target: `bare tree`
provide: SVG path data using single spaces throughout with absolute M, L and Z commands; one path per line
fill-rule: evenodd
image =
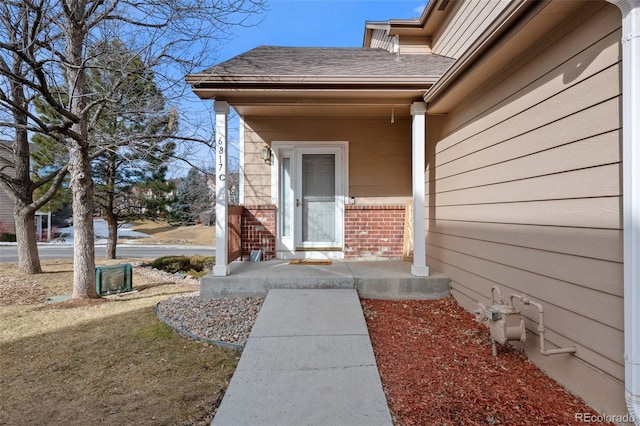
M 69 154 L 68 169 L 73 200 L 74 243 L 74 277 L 73 298 L 97 298 L 95 287 L 95 258 L 93 238 L 93 185 L 91 171 L 91 156 L 115 148 L 107 142 L 97 150 L 92 148 L 90 136 L 103 116 L 118 101 L 116 95 L 131 73 L 140 71 L 128 65 L 139 57 L 144 69 L 152 69 L 168 101 L 184 91 L 183 75 L 207 64 L 203 60 L 217 44 L 229 37 L 234 26 L 250 25 L 250 18 L 264 9 L 264 0 L 162 0 L 151 2 L 136 2 L 125 0 L 31 0 L 17 1 L 6 0 L 3 4 L 5 24 L 0 35 L 0 58 L 18 58 L 20 69 L 1 65 L 0 74 L 9 89 L 0 84 L 0 108 L 18 114 L 3 124 L 12 128 L 14 140 L 27 137 L 18 133 L 36 132 L 55 137 Z M 101 51 L 91 47 L 114 38 L 120 39 L 131 52 L 131 56 L 124 55 L 117 61 L 106 62 L 100 60 Z M 87 74 L 101 66 L 121 70 L 121 78 L 110 82 L 110 86 L 96 90 L 87 84 Z M 36 97 L 41 99 L 58 114 L 59 119 L 49 122 L 42 121 L 29 107 L 28 100 Z M 16 85 L 28 91 L 26 103 L 9 91 Z M 26 150 L 14 150 L 14 156 L 29 157 L 28 144 Z M 59 95 L 59 87 L 66 87 L 65 97 Z M 182 140 L 196 140 L 193 136 L 183 135 Z M 136 144 L 135 137 L 125 143 Z M 19 37 L 20 42 L 11 42 Z
M 55 194 L 67 172 L 67 166 L 54 167 L 39 175 L 32 173 L 30 147 L 28 137 L 31 114 L 31 104 L 36 93 L 31 88 L 36 84 L 35 75 L 26 58 L 36 56 L 39 48 L 34 35 L 41 31 L 46 24 L 42 17 L 32 13 L 28 6 L 22 4 L 2 3 L 0 23 L 0 76 L 12 75 L 12 78 L 4 78 L 0 87 L 0 130 L 12 141 L 0 144 L 0 188 L 4 189 L 14 202 L 14 216 L 18 246 L 19 268 L 23 271 L 32 274 L 41 272 L 34 221 L 36 211 L 49 201 Z M 38 192 L 38 196 L 34 199 L 34 193 L 39 189 L 46 189 Z

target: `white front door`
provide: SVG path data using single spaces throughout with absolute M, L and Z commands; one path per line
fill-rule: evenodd
M 282 253 L 282 257 L 340 257 L 335 255 L 343 251 L 345 186 L 344 171 L 345 146 L 333 144 L 322 145 L 306 144 L 302 146 L 296 145 L 282 149 L 278 155 L 278 184 L 279 224 L 279 242 L 278 246 Z

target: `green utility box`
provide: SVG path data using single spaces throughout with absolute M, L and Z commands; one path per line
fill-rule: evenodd
M 96 287 L 97 293 L 101 296 L 124 293 L 133 291 L 132 284 L 132 268 L 130 264 L 126 263 L 127 264 L 121 264 L 97 267 L 96 268 Z

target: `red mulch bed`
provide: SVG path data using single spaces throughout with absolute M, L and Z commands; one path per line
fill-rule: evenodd
M 488 328 L 476 322 L 474 316 L 460 307 L 452 297 L 435 301 L 406 301 L 362 300 L 363 307 L 385 393 L 396 425 L 565 425 L 584 424 L 575 420 L 575 413 L 588 413 L 597 417 L 596 412 L 578 398 L 569 394 L 558 384 L 542 372 L 520 352 L 508 345 L 498 345 L 498 357 L 493 357 Z

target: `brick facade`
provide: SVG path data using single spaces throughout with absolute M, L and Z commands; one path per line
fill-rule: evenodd
M 403 246 L 405 215 L 405 205 L 345 205 L 344 257 L 348 259 L 363 258 L 402 258 Z M 242 215 L 242 248 L 243 256 L 248 256 L 252 250 L 262 250 L 262 260 L 275 260 L 276 250 L 276 205 L 245 205 Z
M 271 260 L 275 258 L 276 248 L 276 205 L 245 205 L 242 217 L 242 248 L 244 256 L 248 256 L 252 250 L 262 250 L 262 260 Z
M 345 258 L 402 258 L 403 246 L 405 215 L 405 205 L 345 205 L 345 245 L 344 254 Z

